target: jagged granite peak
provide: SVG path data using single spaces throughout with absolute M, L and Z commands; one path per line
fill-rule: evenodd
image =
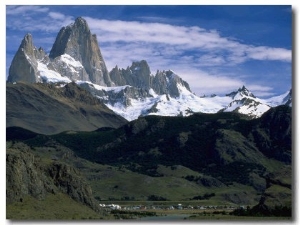
M 243 87 L 238 89 L 238 91 L 232 92 L 231 93 L 226 95 L 226 96 L 231 98 L 232 99 L 230 103 L 220 111 L 223 112 L 235 112 L 247 115 L 253 118 L 257 118 L 270 109 L 271 107 L 267 102 L 254 96 L 244 85 Z
M 169 93 L 167 89 L 168 85 L 167 77 L 164 71 L 157 71 L 156 75 L 152 77 L 151 78 L 151 87 L 155 92 L 156 94 L 161 95 Z
M 110 73 L 110 77 L 115 86 L 121 86 L 128 85 L 144 89 L 149 90 L 150 86 L 150 76 L 151 72 L 148 64 L 146 60 L 142 60 L 140 61 L 132 62 L 132 66 L 125 68 L 127 69 L 120 69 L 116 66 Z
M 179 90 L 181 86 L 186 89 L 191 93 L 190 88 L 187 82 L 183 81 L 180 77 L 170 70 L 166 71 L 158 71 L 154 76 L 152 75 L 148 64 L 146 60 L 139 61 L 133 62 L 131 66 L 124 69 L 119 69 L 117 65 L 110 73 L 110 77 L 115 86 L 120 86 L 129 85 L 134 87 L 141 88 L 147 90 L 154 89 L 155 93 L 160 95 L 167 94 L 173 97 L 179 97 L 181 90 Z
M 238 89 L 238 93 L 239 92 L 247 96 L 255 98 L 256 97 L 252 94 L 254 93 L 251 93 L 243 84 L 243 87 Z
M 37 62 L 37 58 L 43 57 L 43 55 L 42 51 L 36 49 L 36 48 L 33 43 L 33 39 L 31 34 L 26 34 L 23 39 L 12 61 L 11 65 L 9 69 L 9 75 L 7 81 L 11 83 L 19 81 L 31 83 L 34 83 L 39 81 L 37 66 L 38 66 Z
M 83 18 L 80 17 L 75 20 L 75 23 L 73 23 L 65 27 L 62 27 L 59 32 L 56 38 L 56 40 L 50 52 L 49 57 L 51 58 L 55 58 L 65 53 L 69 54 L 71 56 L 76 60 L 79 60 L 80 56 L 77 48 L 76 50 L 75 50 L 71 52 L 67 52 L 72 50 L 69 48 L 71 47 L 69 42 L 71 38 L 76 38 L 72 36 L 74 36 L 76 32 L 79 33 L 84 36 L 90 36 L 91 34 L 90 30 L 87 23 L 86 22 Z M 75 46 L 73 47 L 77 47 L 79 46 Z
M 123 74 L 124 68 L 123 70 L 119 69 L 120 68 L 116 65 L 110 72 L 109 75 L 112 81 L 115 86 L 121 86 L 126 85 L 126 81 L 124 77 L 123 78 Z
M 180 94 L 182 90 L 182 88 L 184 88 L 190 92 L 191 92 L 190 88 L 188 83 L 183 80 L 177 75 L 172 71 L 170 70 L 166 72 L 166 77 L 167 77 L 169 81 L 168 92 L 169 93 L 171 97 L 178 97 Z
M 169 95 L 174 98 L 178 97 L 183 90 L 183 88 L 190 92 L 191 92 L 190 88 L 188 83 L 183 80 L 171 70 L 167 70 L 169 71 L 157 71 L 156 75 L 151 79 L 151 87 L 158 95 L 165 94 Z
M 29 56 L 33 56 L 34 54 L 34 50 L 35 48 L 33 44 L 33 39 L 31 34 L 29 33 L 25 35 L 21 43 L 20 48 L 24 50 L 22 51 L 25 51 Z
M 76 61 L 80 62 L 82 64 L 83 70 L 80 74 L 81 75 L 80 79 L 104 86 L 111 86 L 112 84 L 108 74 L 108 71 L 101 53 L 98 43 L 96 35 L 92 34 L 86 20 L 80 17 L 75 20 L 75 22 L 65 27 L 61 28 L 57 36 L 54 44 L 50 52 L 49 57 L 53 60 L 58 57 L 65 55 L 70 56 Z
M 234 99 L 243 97 L 247 96 L 248 97 L 257 98 L 243 85 L 243 87 L 239 88 L 237 91 L 231 92 L 232 93 L 225 95 L 231 97 Z

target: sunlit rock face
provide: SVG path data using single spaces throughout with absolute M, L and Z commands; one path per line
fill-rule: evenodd
M 65 54 L 72 57 L 76 62 L 80 62 L 82 66 L 78 65 L 80 69 L 79 76 L 80 74 L 79 80 L 91 81 L 93 83 L 105 86 L 110 86 L 111 82 L 108 73 L 104 60 L 100 51 L 96 35 L 91 34 L 91 32 L 86 21 L 80 17 L 75 20 L 75 23 L 68 26 L 62 28 L 58 34 L 49 56 L 52 60 Z

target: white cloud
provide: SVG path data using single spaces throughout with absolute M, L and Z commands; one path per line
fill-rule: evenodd
M 50 10 L 48 9 L 50 8 L 38 6 L 7 6 L 6 9 L 6 14 L 9 15 L 22 15 L 38 13 L 44 13 Z
M 247 53 L 249 57 L 250 58 L 258 60 L 277 60 L 290 62 L 292 57 L 292 52 L 289 50 L 281 48 L 272 48 L 264 46 L 260 46 L 256 47 L 249 47 L 249 50 L 248 48 Z
M 48 16 L 49 15 L 52 19 L 60 20 L 64 20 L 65 19 L 65 15 L 60 13 L 54 12 L 49 12 Z
M 200 65 L 203 66 L 213 66 L 222 65 L 227 62 L 226 61 L 225 59 L 222 55 L 212 54 L 207 54 L 200 56 L 198 59 Z
M 274 96 L 275 93 L 273 91 L 273 87 L 271 87 L 264 85 L 250 84 L 245 86 L 256 96 L 263 97 L 267 97 Z
M 201 51 L 208 54 L 205 59 L 206 63 L 214 65 L 214 62 L 234 65 L 245 62 L 247 60 L 276 60 L 291 62 L 291 50 L 282 48 L 273 48 L 266 46 L 255 46 L 243 44 L 231 38 L 223 37 L 215 30 L 206 30 L 202 28 L 194 26 L 193 27 L 177 26 L 160 23 L 148 23 L 133 21 L 114 21 L 104 20 L 86 17 L 91 30 L 101 37 L 102 42 L 116 42 L 120 41 L 128 43 L 133 42 L 140 42 L 144 44 L 160 44 L 176 46 L 178 50 L 185 51 L 192 50 Z M 213 51 L 217 53 L 224 53 L 223 57 L 219 56 L 215 57 L 211 57 L 210 52 Z M 210 57 L 212 61 L 208 63 L 208 57 Z
M 232 91 L 237 89 L 243 85 L 243 81 L 236 77 L 232 78 L 225 75 L 227 74 L 218 73 L 220 74 L 212 74 L 208 72 L 201 70 L 197 68 L 189 67 L 183 67 L 182 64 L 174 67 L 174 72 L 178 74 L 185 80 L 189 83 L 191 90 L 200 96 L 202 95 L 217 94 L 221 95 L 225 93 L 229 93 Z
M 62 27 L 74 22 L 74 17 L 66 15 L 56 12 L 49 12 L 49 8 L 45 7 L 37 6 L 7 6 L 6 11 L 7 15 L 6 26 L 13 30 L 24 31 L 24 34 L 28 32 L 33 32 L 37 31 L 42 32 L 57 32 Z

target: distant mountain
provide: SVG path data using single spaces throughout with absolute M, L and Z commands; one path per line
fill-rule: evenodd
M 283 104 L 292 105 L 291 90 L 289 96 L 280 96 L 267 100 L 260 99 L 254 96 L 245 86 L 225 96 L 200 97 L 192 93 L 188 83 L 180 78 L 180 76 L 170 70 L 166 71 L 157 71 L 155 75 L 151 73 L 149 66 L 146 60 L 134 62 L 125 69 L 121 69 L 117 66 L 108 72 L 98 44 L 96 35 L 92 34 L 87 23 L 83 18 L 79 17 L 71 24 L 61 29 L 58 34 L 49 55 L 49 57 L 42 48 L 34 47 L 32 35 L 26 34 L 13 60 L 9 70 L 8 83 L 20 82 L 35 83 L 67 83 L 74 82 L 81 87 L 87 90 L 101 100 L 105 105 L 118 114 L 130 121 L 136 119 L 140 116 L 152 115 L 173 116 L 188 116 L 196 112 L 211 113 L 216 113 L 220 111 L 227 112 L 232 111 L 250 116 L 252 118 L 257 118 L 272 107 Z
M 176 88 L 172 89 L 177 91 L 175 95 L 173 91 L 166 89 L 165 94 L 159 94 L 152 88 L 147 90 L 127 85 L 116 87 L 104 87 L 90 83 L 84 82 L 76 82 L 82 87 L 88 90 L 103 101 L 107 106 L 118 114 L 130 121 L 136 119 L 140 116 L 152 115 L 171 116 L 188 116 L 198 112 L 208 113 L 227 112 L 235 112 L 249 116 L 251 118 L 258 118 L 272 107 L 285 104 L 291 106 L 291 98 L 286 94 L 275 98 L 265 99 L 261 99 L 256 97 L 244 86 L 236 91 L 226 95 L 227 96 L 218 96 L 214 95 L 209 97 L 200 97 L 191 92 L 188 86 L 184 85 L 184 83 L 175 80 L 180 77 L 171 71 L 163 71 L 158 74 L 166 74 L 167 80 L 167 87 L 176 84 Z
M 68 130 L 92 131 L 102 127 L 111 127 L 116 128 L 126 123 L 126 120 L 109 109 L 94 96 L 74 83 L 62 84 L 44 84 L 38 83 L 36 84 L 22 83 L 16 84 L 7 84 L 6 89 L 6 127 L 17 126 L 39 133 L 46 134 L 53 134 Z
M 231 97 L 232 101 L 223 109 L 220 111 L 228 112 L 232 111 L 247 115 L 254 117 L 260 117 L 264 112 L 268 111 L 271 107 L 262 100 L 256 97 L 244 86 L 243 87 L 238 89 L 238 91 L 234 92 L 231 93 L 226 96 Z
M 292 89 L 290 89 L 290 90 L 283 94 L 278 96 L 272 97 L 268 99 L 265 100 L 266 103 L 272 107 L 274 107 L 280 105 L 286 105 L 292 107 Z

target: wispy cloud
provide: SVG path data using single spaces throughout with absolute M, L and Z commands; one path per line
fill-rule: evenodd
M 50 8 L 39 6 L 7 6 L 6 9 L 6 14 L 9 15 L 31 15 L 37 13 L 44 13 L 50 10 L 48 9 Z
M 289 50 L 281 48 L 273 48 L 265 46 L 259 46 L 257 47 L 249 46 L 247 50 L 248 57 L 252 59 L 261 60 L 277 60 L 290 62 L 291 61 L 291 57 L 292 55 L 291 50 Z
M 147 60 L 153 70 L 160 69 L 172 69 L 190 83 L 192 90 L 199 94 L 212 92 L 219 93 L 225 93 L 236 88 L 241 86 L 247 82 L 241 80 L 242 76 L 237 72 L 230 76 L 221 72 L 223 67 L 235 67 L 248 61 L 254 60 L 259 61 L 272 61 L 291 62 L 291 49 L 277 48 L 266 46 L 255 46 L 242 43 L 237 40 L 230 37 L 223 37 L 215 30 L 207 30 L 200 27 L 188 27 L 159 23 L 147 23 L 135 21 L 113 21 L 103 20 L 87 17 L 86 18 L 91 29 L 99 37 L 99 41 L 102 45 L 102 51 L 109 67 L 114 66 L 110 63 L 126 66 L 132 61 L 143 59 Z M 271 87 L 265 85 L 268 89 L 256 89 L 254 90 L 262 96 L 267 96 L 271 94 Z
M 182 22 L 182 19 L 178 18 L 169 18 L 157 16 L 141 16 L 136 19 L 138 19 L 145 22 L 158 23 L 174 23 L 174 22 L 178 23 Z
M 271 96 L 275 94 L 273 91 L 273 88 L 271 87 L 261 85 L 257 85 L 249 84 L 251 85 L 247 85 L 247 87 L 254 95 L 262 97 L 267 97 Z
M 50 11 L 50 9 L 46 7 L 36 6 L 7 6 L 6 10 L 7 16 L 6 26 L 11 29 L 20 31 L 29 32 L 33 32 L 37 31 L 44 32 L 57 32 L 60 28 L 69 24 L 75 20 L 72 16 L 65 15 L 61 13 Z
M 52 19 L 61 20 L 65 20 L 66 16 L 64 14 L 55 12 L 49 12 L 49 14 L 48 14 Z
M 126 42 L 139 42 L 151 44 L 160 44 L 176 46 L 178 50 L 185 51 L 192 49 L 206 53 L 210 53 L 211 51 L 223 53 L 216 58 L 221 62 L 235 64 L 241 63 L 247 60 L 268 60 L 291 61 L 291 50 L 282 48 L 274 48 L 266 46 L 255 46 L 243 44 L 231 38 L 223 37 L 215 30 L 208 30 L 195 26 L 190 27 L 182 26 L 177 26 L 160 23 L 147 23 L 135 21 L 115 21 L 103 20 L 87 17 L 86 18 L 91 28 L 96 34 L 102 38 L 103 42 L 115 42 L 119 41 Z M 215 61 L 216 57 L 210 58 Z
M 175 65 L 174 68 L 175 72 L 179 74 L 179 75 L 184 74 L 184 79 L 186 79 L 189 83 L 193 92 L 200 96 L 210 94 L 220 94 L 229 93 L 235 90 L 240 87 L 245 83 L 238 77 L 229 77 L 224 73 L 213 74 L 209 72 L 196 68 L 186 66 L 182 65 Z

